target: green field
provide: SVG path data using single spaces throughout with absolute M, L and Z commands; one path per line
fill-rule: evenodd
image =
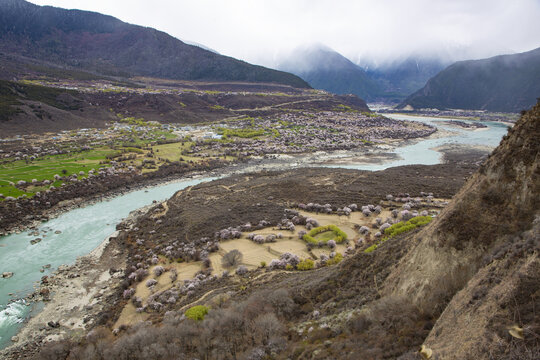
M 341 243 L 347 240 L 347 235 L 340 228 L 335 225 L 331 224 L 331 225 L 320 226 L 312 229 L 306 234 L 301 238 L 305 241 L 312 244 L 317 244 L 322 243 L 326 244 L 330 240 L 335 240 L 336 243 Z
M 19 189 L 9 184 L 11 182 L 16 184 L 18 181 L 23 180 L 30 183 L 34 179 L 39 181 L 48 180 L 53 181 L 56 174 L 61 176 L 77 174 L 82 171 L 86 174 L 78 178 L 82 178 L 87 176 L 89 170 L 107 166 L 109 165 L 99 163 L 107 161 L 106 157 L 116 153 L 118 151 L 107 148 L 99 149 L 77 153 L 46 156 L 27 163 L 23 160 L 19 160 L 11 163 L 0 165 L 0 195 L 17 197 L 23 195 L 32 196 L 38 191 L 46 190 L 46 187 L 29 187 L 26 192 Z M 61 186 L 61 181 L 57 181 L 52 185 L 57 186 Z
M 338 236 L 332 231 L 325 231 L 327 232 L 320 233 L 314 236 L 315 240 L 318 242 L 323 242 L 325 243 L 329 241 L 330 240 L 336 240 L 334 239 Z

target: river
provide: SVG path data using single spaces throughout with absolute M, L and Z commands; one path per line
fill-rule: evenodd
M 0 272 L 9 271 L 14 273 L 13 277 L 6 279 L 0 279 L 0 349 L 10 344 L 11 336 L 15 335 L 26 317 L 31 315 L 32 311 L 39 311 L 39 304 L 28 304 L 22 299 L 34 290 L 34 286 L 43 275 L 50 274 L 62 264 L 73 264 L 77 257 L 88 254 L 115 230 L 116 225 L 132 211 L 152 203 L 153 200 L 163 200 L 169 198 L 177 191 L 201 182 L 215 180 L 211 177 L 201 177 L 196 179 L 182 180 L 135 191 L 67 212 L 41 225 L 38 229 L 39 236 L 30 235 L 29 231 L 0 238 Z M 494 122 L 482 122 L 489 127 L 480 130 L 464 129 L 446 125 L 441 122 L 454 119 L 433 118 L 394 114 L 385 114 L 389 118 L 423 122 L 451 132 L 450 136 L 421 140 L 412 145 L 400 147 L 394 151 L 400 158 L 379 164 L 353 163 L 334 165 L 319 164 L 319 166 L 331 166 L 376 171 L 395 166 L 418 164 L 432 165 L 440 162 L 441 153 L 430 149 L 446 144 L 482 145 L 495 147 L 507 130 L 506 124 Z M 30 241 L 39 237 L 43 241 L 31 246 Z M 298 166 L 302 163 L 294 162 L 291 167 Z M 44 265 L 51 265 L 44 270 Z

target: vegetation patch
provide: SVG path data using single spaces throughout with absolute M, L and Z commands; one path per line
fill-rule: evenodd
M 321 242 L 325 244 L 329 241 L 333 240 L 337 243 L 341 243 L 347 240 L 347 235 L 340 228 L 335 225 L 328 225 L 324 226 L 320 226 L 312 229 L 312 230 L 301 238 L 308 243 L 317 244 Z
M 384 237 L 378 242 L 372 245 L 363 251 L 366 253 L 369 253 L 373 251 L 388 239 L 406 232 L 413 230 L 417 228 L 425 225 L 432 221 L 432 217 L 428 216 L 417 216 L 407 221 L 403 221 L 392 225 L 384 231 Z
M 305 259 L 299 262 L 297 266 L 297 269 L 303 271 L 310 270 L 314 268 L 314 261 L 308 258 L 309 259 Z
M 340 263 L 343 259 L 343 255 L 340 253 L 336 253 L 333 257 L 326 261 L 326 265 L 329 266 L 334 265 Z
M 265 131 L 261 129 L 260 130 L 250 129 L 252 128 L 236 129 L 223 128 L 219 127 L 218 131 L 224 138 L 228 137 L 251 138 L 261 136 L 265 134 Z
M 201 305 L 196 305 L 186 310 L 185 315 L 188 318 L 197 321 L 202 321 L 209 311 L 209 307 Z

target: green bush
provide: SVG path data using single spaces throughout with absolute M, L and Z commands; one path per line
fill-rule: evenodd
M 396 236 L 400 234 L 414 229 L 417 227 L 423 226 L 429 223 L 433 219 L 428 216 L 419 216 L 411 219 L 406 222 L 400 222 L 391 226 L 385 230 L 384 234 L 388 237 Z
M 336 253 L 334 257 L 326 261 L 326 264 L 327 266 L 336 264 L 340 263 L 343 259 L 343 255 L 340 253 Z
M 205 315 L 208 314 L 209 308 L 205 306 L 201 305 L 196 305 L 186 310 L 185 315 L 188 318 L 196 321 L 200 321 L 204 319 Z
M 346 240 L 347 240 L 347 236 L 345 232 L 344 232 L 337 226 L 332 224 L 332 225 L 321 226 L 314 228 L 308 233 L 301 238 L 308 243 L 318 244 L 318 240 L 314 238 L 317 235 L 329 231 L 333 232 L 336 236 L 334 239 L 337 243 L 341 243 Z M 326 240 L 322 242 L 326 243 L 331 239 Z
M 297 269 L 303 271 L 310 270 L 314 268 L 314 261 L 308 258 L 299 262 L 297 266 Z
M 268 265 L 267 264 L 265 261 L 261 261 L 260 264 L 261 267 L 264 268 Z
M 372 245 L 363 251 L 366 253 L 370 253 L 374 251 L 378 246 L 378 244 L 374 244 Z
M 415 229 L 415 228 L 423 226 L 427 224 L 433 220 L 430 216 L 419 216 L 411 219 L 405 222 L 405 221 L 400 222 L 391 226 L 384 231 L 384 237 L 378 242 L 365 249 L 363 253 L 368 253 L 372 252 L 379 246 L 383 243 L 390 238 Z

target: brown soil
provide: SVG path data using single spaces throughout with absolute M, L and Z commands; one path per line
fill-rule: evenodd
M 134 238 L 142 238 L 161 242 L 162 234 L 167 234 L 168 241 L 180 240 L 189 242 L 204 236 L 213 237 L 214 232 L 231 226 L 238 226 L 248 222 L 255 224 L 262 220 L 266 220 L 275 223 L 282 218 L 284 209 L 298 203 L 316 202 L 322 204 L 330 203 L 333 207 L 342 207 L 354 203 L 360 205 L 377 204 L 389 194 L 409 193 L 413 196 L 419 196 L 421 191 L 434 193 L 437 197 L 450 198 L 461 186 L 474 167 L 451 164 L 430 166 L 403 166 L 375 172 L 328 168 L 310 168 L 285 171 L 265 172 L 237 175 L 207 183 L 201 184 L 175 194 L 167 203 L 169 209 L 167 214 L 158 225 L 152 217 L 147 216 L 141 220 L 138 231 L 130 234 Z

